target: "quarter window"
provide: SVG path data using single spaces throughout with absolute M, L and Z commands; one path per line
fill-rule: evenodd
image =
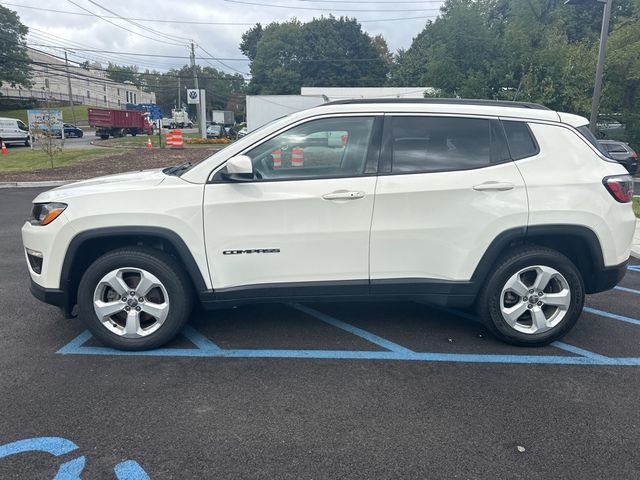
M 516 160 L 532 156 L 538 154 L 538 147 L 529 128 L 526 123 L 514 121 L 504 121 L 503 123 L 512 159 Z
M 295 127 L 280 134 L 246 153 L 252 160 L 254 171 L 258 180 L 278 180 L 294 178 L 314 178 L 356 176 L 364 174 L 370 140 L 375 117 L 341 117 L 315 120 Z
M 392 162 L 391 169 L 392 173 L 414 173 L 447 171 L 477 168 L 487 166 L 494 162 L 508 160 L 503 136 L 496 127 L 496 122 L 488 119 L 433 117 L 424 117 L 393 117 L 392 121 L 390 146 Z

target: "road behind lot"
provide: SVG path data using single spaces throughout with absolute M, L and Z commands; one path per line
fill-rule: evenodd
M 615 314 L 627 321 L 587 312 L 561 346 L 525 350 L 498 343 L 477 323 L 415 303 L 349 304 L 315 304 L 298 309 L 285 305 L 239 307 L 195 319 L 192 328 L 221 348 L 247 354 L 236 359 L 217 356 L 123 356 L 101 351 L 93 340 L 56 354 L 85 330 L 77 319 L 64 320 L 58 310 L 32 299 L 18 231 L 29 212 L 29 203 L 39 189 L 0 189 L 0 364 L 0 457 L 3 444 L 36 437 L 64 437 L 80 448 L 57 458 L 45 453 L 22 453 L 0 459 L 0 479 L 50 479 L 63 462 L 86 456 L 83 478 L 113 478 L 114 465 L 129 459 L 137 462 L 153 479 L 274 478 L 309 479 L 359 478 L 580 479 L 640 478 L 638 387 L 640 383 L 640 366 L 599 364 L 598 354 L 619 358 L 640 358 L 640 320 L 640 302 L 640 272 L 630 272 L 622 283 L 624 289 L 589 297 L 591 311 Z M 468 360 L 444 361 L 435 354 L 434 361 L 371 359 L 366 352 L 382 351 L 380 337 L 414 351 L 471 354 Z M 574 357 L 571 348 L 594 365 L 566 365 L 532 361 L 522 364 L 510 362 L 523 355 L 542 358 Z M 320 350 L 364 352 L 361 358 L 304 358 L 305 352 Z M 170 346 L 178 352 L 194 346 L 184 337 Z M 301 358 L 278 358 L 277 349 L 286 349 Z M 263 357 L 251 358 L 249 349 L 261 349 Z M 500 363 L 489 362 L 500 354 Z

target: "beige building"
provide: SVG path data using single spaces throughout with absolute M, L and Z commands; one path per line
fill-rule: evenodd
M 97 64 L 92 64 L 90 69 L 85 69 L 70 63 L 69 70 L 73 100 L 74 104 L 81 104 L 112 108 L 125 108 L 126 103 L 155 103 L 155 92 L 145 92 L 132 84 L 114 82 L 107 77 L 106 72 L 98 69 L 105 68 Z M 67 73 L 64 59 L 33 49 L 28 49 L 29 56 L 32 61 L 32 87 L 28 89 L 15 87 L 5 84 L 0 87 L 0 91 L 5 98 L 24 99 L 41 99 L 52 98 L 56 100 L 69 101 Z

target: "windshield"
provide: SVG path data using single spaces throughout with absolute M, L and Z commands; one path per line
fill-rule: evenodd
M 594 134 L 590 130 L 588 125 L 584 125 L 576 128 L 582 135 L 590 143 L 601 153 L 608 158 L 611 158 L 609 154 L 602 144 L 600 144 Z

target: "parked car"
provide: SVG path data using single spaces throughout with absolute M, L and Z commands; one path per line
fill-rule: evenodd
M 240 138 L 241 138 L 247 135 L 247 126 L 243 127 L 237 132 L 237 137 Z
M 206 134 L 207 138 L 223 138 L 227 137 L 226 131 L 222 125 L 213 124 L 213 125 L 208 126 L 206 130 Z
M 635 175 L 638 167 L 638 154 L 625 142 L 609 140 L 599 140 L 599 142 L 603 147 L 609 157 L 617 161 L 623 165 L 631 175 Z
M 16 143 L 23 144 L 27 146 L 29 145 L 29 128 L 25 123 L 18 119 L 6 117 L 0 117 L 0 139 L 6 144 L 11 144 Z
M 64 123 L 63 126 L 64 132 L 64 136 L 67 138 L 82 138 L 83 136 L 83 130 L 72 124 L 66 123 Z
M 481 320 L 500 340 L 517 345 L 540 346 L 560 338 L 574 326 L 582 312 L 585 295 L 612 289 L 626 273 L 636 221 L 632 208 L 633 179 L 620 164 L 602 154 L 585 118 L 526 103 L 445 99 L 373 99 L 331 102 L 278 119 L 197 163 L 81 181 L 39 194 L 33 202 L 31 219 L 21 229 L 33 295 L 46 302 L 61 306 L 67 317 L 77 307 L 78 315 L 97 339 L 112 347 L 128 350 L 155 349 L 175 337 L 189 319 L 193 301 L 208 309 L 247 302 L 373 299 L 424 301 L 455 308 L 475 308 Z

